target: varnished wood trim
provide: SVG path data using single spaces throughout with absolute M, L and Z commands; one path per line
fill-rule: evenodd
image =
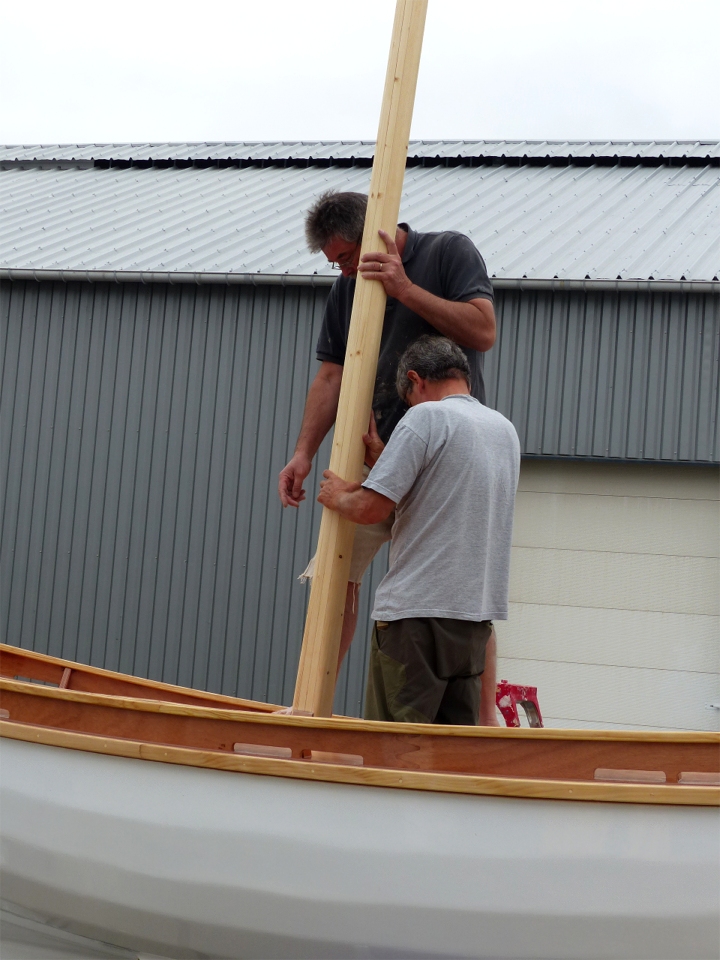
M 720 806 L 720 788 L 693 786 L 587 783 L 488 777 L 387 770 L 376 768 L 251 757 L 216 751 L 205 751 L 61 731 L 0 720 L 0 737 L 108 755 L 237 772 L 308 780 L 437 792 L 497 796 L 530 799 L 543 799 L 641 804 Z
M 716 743 L 720 748 L 720 732 L 705 731 L 675 732 L 661 731 L 577 730 L 542 728 L 519 728 L 456 726 L 433 724 L 389 723 L 342 717 L 322 718 L 233 710 L 151 699 L 147 700 L 68 690 L 0 678 L 0 693 L 5 689 L 44 698 L 70 700 L 80 703 L 107 705 L 123 709 L 192 717 L 231 719 L 244 723 L 255 723 L 315 729 L 342 729 L 373 734 L 382 731 L 395 734 L 424 734 L 441 737 L 495 738 L 539 740 L 567 740 L 648 743 Z
M 245 709 L 266 713 L 281 709 L 278 705 L 228 696 L 147 679 L 78 663 L 6 644 L 0 644 L 0 659 L 4 655 L 43 665 L 55 671 L 58 675 L 55 681 L 62 686 L 64 671 L 68 670 L 86 677 L 96 677 L 102 680 L 144 688 L 148 693 L 148 699 L 163 699 L 162 694 L 169 694 L 191 698 L 195 700 L 207 701 L 208 705 L 216 704 L 221 705 L 225 704 L 228 708 Z M 48 676 L 36 678 L 49 681 Z
M 638 769 L 615 769 L 599 768 L 595 770 L 594 779 L 599 781 L 610 782 L 658 783 L 667 783 L 667 777 L 663 771 Z
M 348 764 L 356 766 L 364 766 L 364 759 L 362 755 L 307 749 L 302 750 L 302 751 L 302 759 L 306 761 L 335 764 Z
M 292 759 L 292 749 L 289 747 L 261 744 L 233 743 L 233 751 L 237 754 L 259 757 L 264 757 L 280 759 Z

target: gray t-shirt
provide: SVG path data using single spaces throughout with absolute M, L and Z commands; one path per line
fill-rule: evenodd
M 439 401 L 425 402 L 408 409 L 363 485 L 391 499 L 397 506 L 390 550 L 390 569 L 376 591 L 373 619 L 390 621 L 414 617 L 435 617 L 477 621 L 507 618 L 509 568 L 514 505 L 520 465 L 520 445 L 512 422 L 467 395 L 454 395 Z
M 407 277 L 414 283 L 438 297 L 452 301 L 465 302 L 474 299 L 493 299 L 493 289 L 482 257 L 469 238 L 457 232 L 418 233 L 406 224 L 399 225 L 409 232 L 402 258 Z M 406 406 L 398 396 L 395 383 L 398 360 L 409 344 L 424 334 L 438 335 L 437 329 L 394 298 L 387 299 L 373 401 L 373 408 L 380 437 L 386 442 L 405 411 Z M 340 276 L 332 287 L 326 306 L 316 351 L 318 360 L 344 364 L 356 279 Z M 482 368 L 483 353 L 463 347 L 469 363 L 473 396 L 485 403 L 485 393 Z

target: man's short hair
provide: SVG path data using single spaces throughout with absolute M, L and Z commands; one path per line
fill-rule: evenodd
M 450 379 L 464 379 L 470 390 L 471 384 L 469 364 L 466 356 L 460 347 L 448 338 L 430 335 L 424 335 L 409 345 L 399 360 L 396 378 L 397 391 L 401 399 L 405 400 L 413 385 L 412 381 L 408 378 L 408 372 L 414 370 L 420 378 L 434 382 Z
M 366 195 L 354 192 L 341 192 L 330 190 L 321 195 L 307 212 L 305 222 L 305 232 L 307 244 L 311 252 L 317 253 L 329 243 L 331 239 L 338 237 L 348 242 L 359 243 L 362 238 L 368 199 Z

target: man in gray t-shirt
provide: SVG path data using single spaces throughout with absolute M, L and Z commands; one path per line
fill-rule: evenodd
M 520 445 L 513 425 L 502 415 L 483 406 L 470 395 L 468 363 L 462 351 L 447 338 L 423 336 L 406 350 L 398 365 L 397 389 L 410 406 L 362 485 L 345 482 L 327 470 L 318 501 L 358 524 L 376 523 L 396 509 L 388 573 L 376 591 L 373 616 L 376 621 L 366 702 L 367 719 L 476 724 L 485 651 L 493 619 L 507 619 L 508 583 L 514 502 L 520 463 Z M 383 446 L 377 434 L 365 437 L 372 458 Z

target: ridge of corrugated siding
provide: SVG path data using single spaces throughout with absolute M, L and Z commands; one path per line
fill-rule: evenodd
M 11 643 L 129 673 L 275 702 L 291 701 L 308 589 L 296 580 L 313 551 L 320 511 L 312 495 L 297 515 L 281 510 L 275 490 L 277 476 L 298 433 L 306 391 L 315 367 L 314 344 L 326 290 L 222 287 L 12 284 L 3 364 L 3 636 Z M 361 672 L 349 686 L 344 676 L 338 708 L 359 712 L 364 650 L 353 655 Z M 308 479 L 309 492 L 319 485 L 316 470 Z M 362 603 L 367 617 L 367 588 Z
M 307 481 L 307 501 L 299 511 L 281 509 L 276 492 L 277 473 L 289 457 L 299 429 L 307 388 L 316 368 L 313 350 L 328 288 L 3 282 L 2 286 L 2 366 L 0 630 L 6 642 L 130 673 L 273 702 L 291 702 L 309 589 L 296 581 L 314 548 L 320 515 L 313 495 L 329 455 L 326 442 Z M 499 339 L 485 360 L 489 402 L 514 420 L 526 455 L 614 458 L 675 462 L 717 462 L 719 297 L 708 296 L 502 291 L 498 297 Z M 362 710 L 370 599 L 386 566 L 386 551 L 375 562 L 361 594 L 358 636 L 340 678 L 335 710 L 355 715 Z
M 720 355 L 720 296 L 668 293 L 567 292 L 502 290 L 496 296 L 496 311 L 500 320 L 496 345 L 484 358 L 489 403 L 510 418 L 518 430 L 524 455 L 698 463 L 718 461 L 718 359 Z

